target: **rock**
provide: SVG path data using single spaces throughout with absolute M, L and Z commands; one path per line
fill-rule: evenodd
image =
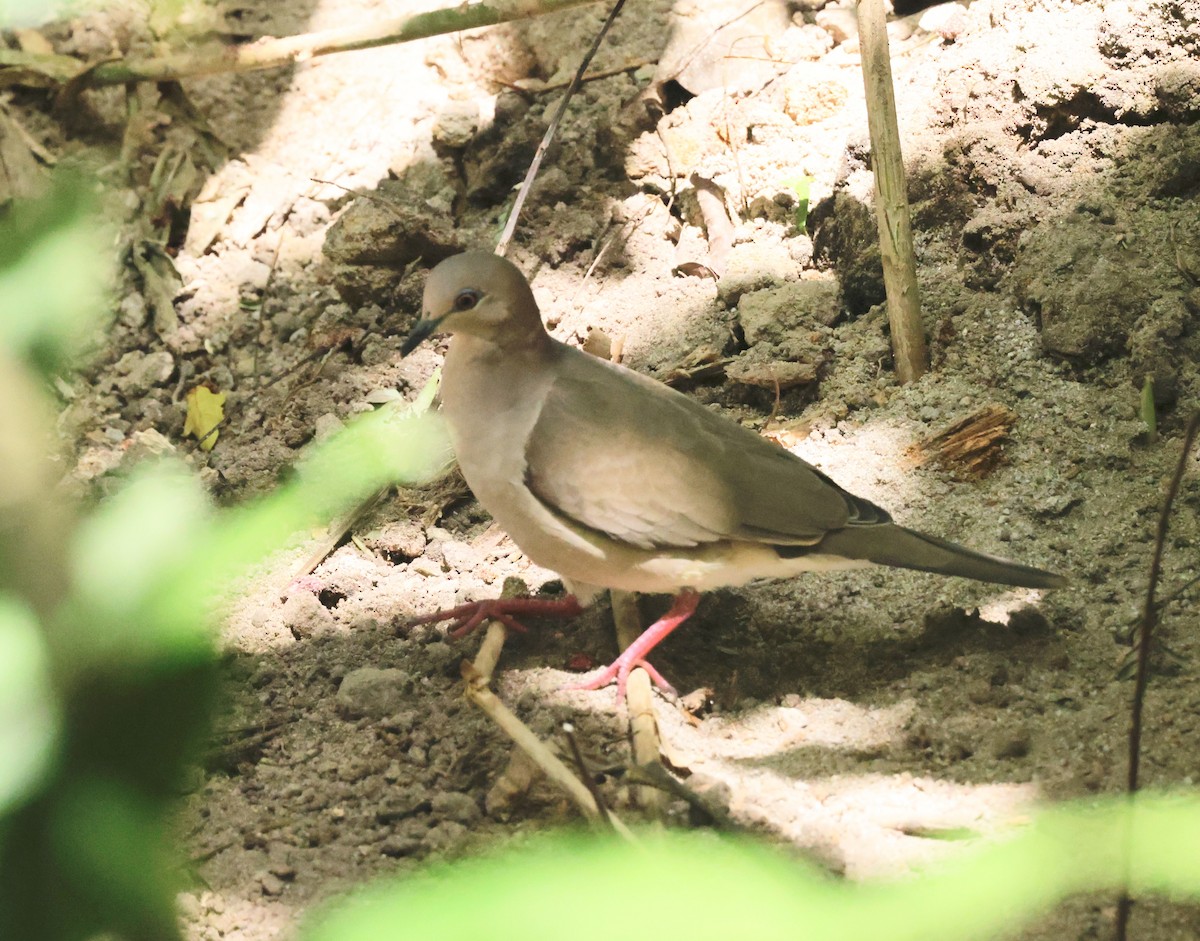
M 578 187 L 561 167 L 550 167 L 539 174 L 532 187 L 530 198 L 537 203 L 554 204 L 563 201 L 570 202 Z
M 1124 350 L 1132 328 L 1146 308 L 1147 269 L 1138 263 L 1137 253 L 1114 241 L 1111 232 L 1095 225 L 1094 220 L 1076 214 L 1037 229 L 1022 245 L 1014 271 L 1015 291 L 1025 307 L 1040 315 L 1042 344 L 1046 352 L 1089 366 Z M 1129 290 L 1129 270 L 1143 272 L 1143 290 Z
M 280 615 L 281 620 L 295 638 L 306 638 L 336 631 L 337 625 L 330 611 L 324 607 L 313 593 L 307 590 L 298 590 L 291 593 L 284 603 Z
M 831 327 L 842 315 L 839 286 L 835 280 L 806 280 L 790 282 L 781 286 L 744 295 L 738 305 L 737 316 L 747 343 L 775 342 L 815 323 Z
M 337 692 L 336 701 L 339 710 L 349 717 L 385 718 L 399 711 L 408 703 L 413 686 L 413 678 L 403 670 L 363 667 L 348 673 L 343 680 Z
M 239 286 L 243 291 L 256 292 L 264 290 L 270 280 L 272 269 L 270 265 L 254 258 L 249 250 L 241 251 L 228 251 L 223 256 L 223 276 Z
M 1131 333 L 1128 344 L 1131 363 L 1139 382 L 1151 378 L 1155 406 L 1169 407 L 1175 404 L 1180 388 L 1180 374 L 1184 359 L 1188 358 L 1183 338 L 1188 334 L 1194 316 L 1185 300 L 1172 294 L 1153 301 L 1146 312 L 1136 323 Z
M 512 189 L 522 181 L 548 120 L 543 107 L 531 107 L 531 99 L 512 92 L 504 92 L 497 96 L 492 122 L 477 133 L 457 163 L 458 179 L 453 181 L 456 193 L 461 191 L 470 206 L 494 206 L 510 198 Z M 513 54 L 521 55 L 524 44 L 519 41 L 505 49 L 505 53 L 489 63 L 486 69 L 491 75 L 502 60 L 510 61 Z M 563 166 L 563 151 L 559 149 L 556 165 Z M 572 174 L 578 180 L 577 167 L 572 167 Z
M 174 444 L 156 429 L 153 428 L 135 432 L 130 436 L 130 441 L 122 461 L 122 465 L 131 467 L 141 462 L 174 453 L 176 449 Z
M 831 68 L 826 71 L 815 67 L 789 74 L 785 80 L 783 95 L 783 111 L 800 126 L 818 123 L 831 117 L 841 111 L 849 99 L 849 91 L 843 83 L 841 70 Z
M 462 651 L 441 640 L 426 644 L 423 649 L 425 660 L 431 673 L 447 673 L 458 669 L 458 664 L 463 658 Z
M 1027 605 L 1012 612 L 1009 616 L 1008 627 L 1016 636 L 1025 638 L 1034 637 L 1048 637 L 1053 635 L 1054 629 L 1044 613 L 1032 605 Z
M 261 887 L 262 895 L 270 897 L 277 897 L 282 894 L 284 887 L 284 882 L 277 876 L 269 872 L 258 874 L 257 879 Z
M 424 193 L 419 189 L 407 191 L 399 181 L 388 181 L 380 186 L 374 198 L 356 200 L 328 230 L 323 252 L 333 267 L 332 280 L 342 297 L 354 307 L 373 302 L 390 309 L 393 303 L 393 295 L 401 271 L 418 259 L 430 266 L 464 249 L 450 217 L 431 215 L 424 203 L 439 191 Z
M 815 258 L 839 272 L 843 306 L 852 318 L 857 318 L 885 299 L 881 256 L 878 244 L 878 230 L 874 213 L 866 204 L 846 191 L 839 190 L 833 197 L 810 207 L 809 223 L 814 235 Z
M 939 37 L 948 42 L 954 41 L 967 27 L 967 10 L 964 4 L 952 2 L 935 5 L 924 11 L 918 21 L 918 28 L 930 33 L 936 33 Z
M 344 424 L 339 417 L 332 413 L 326 413 L 317 418 L 314 425 L 314 440 L 319 442 L 328 438 L 343 428 Z
M 1033 746 L 1032 738 L 1028 729 L 1019 728 L 1015 729 L 1003 729 L 992 736 L 990 751 L 995 758 L 1001 760 L 1009 760 L 1020 759 L 1028 756 Z
M 795 281 L 799 275 L 799 267 L 791 257 L 786 245 L 781 243 L 767 244 L 760 242 L 746 242 L 733 246 L 728 256 L 725 271 L 718 283 L 718 296 L 729 306 L 735 306 L 745 294 Z
M 424 527 L 417 520 L 399 520 L 390 522 L 362 537 L 368 548 L 384 554 L 393 562 L 409 561 L 420 556 L 424 551 L 427 541 Z
M 461 844 L 467 832 L 467 827 L 462 824 L 452 820 L 444 820 L 429 830 L 422 841 L 424 846 L 431 852 L 436 852 L 449 850 Z
M 382 199 L 356 200 L 339 218 L 329 230 L 324 247 L 325 256 L 336 264 L 385 264 L 399 269 L 419 258 L 431 265 L 461 250 L 449 219 L 431 218 L 419 208 L 387 202 L 387 193 L 382 193 Z
M 441 545 L 444 560 L 451 570 L 459 572 L 469 572 L 479 567 L 482 563 L 482 554 L 473 546 L 467 543 L 456 540 L 446 540 Z
M 467 794 L 453 791 L 444 791 L 435 795 L 432 800 L 432 814 L 437 818 L 454 821 L 464 824 L 472 823 L 481 817 L 481 811 L 475 800 Z
M 456 101 L 450 103 L 437 117 L 432 129 L 432 138 L 435 149 L 442 150 L 461 150 L 469 144 L 479 129 L 480 117 L 478 105 L 472 101 Z
M 132 351 L 126 354 L 116 363 L 114 370 L 118 377 L 115 381 L 116 389 L 127 397 L 143 395 L 153 387 L 165 383 L 175 371 L 175 361 L 171 353 L 164 350 L 152 352 Z
M 381 823 L 391 823 L 429 812 L 431 808 L 431 801 L 425 789 L 419 786 L 411 786 L 391 790 L 384 799 L 384 806 L 376 812 L 376 818 Z
M 814 16 L 814 22 L 828 33 L 836 45 L 848 40 L 857 38 L 858 28 L 857 17 L 854 10 L 843 7 L 828 7 L 817 12 Z
M 400 858 L 415 855 L 422 847 L 422 838 L 413 833 L 405 833 L 395 834 L 385 838 L 380 847 L 382 855 L 392 858 Z
M 790 19 L 786 3 L 776 0 L 743 2 L 733 6 L 686 2 L 676 3 L 671 13 L 669 41 L 660 55 L 655 80 L 657 87 L 672 80 L 694 95 L 713 89 L 751 91 L 759 89 L 776 76 L 780 68 L 769 56 L 746 55 L 745 49 L 761 49 L 778 39 L 788 28 Z M 739 61 L 736 68 L 730 68 L 731 55 Z
M 665 116 L 654 131 L 648 131 L 631 142 L 625 158 L 625 172 L 632 181 L 648 176 L 686 178 L 701 168 L 710 155 L 723 152 L 728 147 L 716 130 L 725 126 L 730 105 L 728 94 L 718 88 L 700 94 Z
M 140 291 L 135 291 L 125 296 L 119 305 L 117 317 L 119 323 L 131 329 L 139 328 L 146 323 L 148 315 L 148 304 Z

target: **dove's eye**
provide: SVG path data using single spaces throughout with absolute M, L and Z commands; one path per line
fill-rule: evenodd
M 478 303 L 482 296 L 480 292 L 474 289 L 464 289 L 458 293 L 454 301 L 454 309 L 457 311 L 467 311 L 473 309 Z

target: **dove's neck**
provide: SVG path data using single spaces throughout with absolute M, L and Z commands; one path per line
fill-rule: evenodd
M 499 411 L 518 402 L 538 399 L 554 376 L 554 367 L 560 357 L 560 345 L 543 330 L 523 337 L 527 342 L 501 344 L 476 336 L 457 333 L 452 337 L 443 367 L 442 399 L 447 406 L 460 414 L 470 411 Z
M 544 342 L 516 348 L 504 348 L 474 336 L 454 335 L 444 362 L 440 397 L 452 444 L 467 482 L 485 506 L 504 506 L 511 501 L 510 488 L 522 486 L 525 445 L 557 374 L 559 344 L 543 333 Z

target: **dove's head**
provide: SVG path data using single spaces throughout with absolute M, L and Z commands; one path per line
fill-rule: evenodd
M 485 252 L 468 252 L 445 259 L 431 271 L 426 281 L 421 316 L 402 346 L 402 354 L 406 355 L 432 334 L 442 332 L 469 334 L 504 347 L 521 346 L 543 341 L 546 336 L 535 299 L 525 278 L 516 266 L 501 257 Z

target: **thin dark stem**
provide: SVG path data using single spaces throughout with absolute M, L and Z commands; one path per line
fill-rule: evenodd
M 578 776 L 594 800 L 601 817 L 608 825 L 612 827 L 612 820 L 609 810 L 583 757 L 573 726 L 569 723 L 563 723 L 562 730 L 569 746 L 572 757 L 575 763 Z
M 559 103 L 558 107 L 540 143 L 517 195 L 496 249 L 496 254 L 504 256 L 515 231 L 521 210 L 545 155 L 557 131 L 569 102 L 580 87 L 586 72 L 601 43 L 624 5 L 625 0 L 617 0 L 580 64 L 571 82 Z
M 629 62 L 624 65 L 587 74 L 581 80 L 582 84 L 605 79 L 637 70 L 646 66 L 655 65 L 657 61 L 649 58 Z M 568 87 L 573 79 L 532 87 L 505 82 L 495 79 L 497 83 L 526 95 L 543 95 Z
M 1139 789 L 1140 748 L 1144 699 L 1149 676 L 1150 651 L 1153 629 L 1157 625 L 1158 613 L 1155 597 L 1161 569 L 1171 510 L 1180 489 L 1187 465 L 1187 460 L 1200 428 L 1200 411 L 1190 419 L 1185 432 L 1181 453 L 1166 495 L 1158 521 L 1155 543 L 1139 632 L 1137 664 L 1129 740 L 1129 760 L 1127 788 L 1131 794 Z
M 1158 608 L 1155 601 L 1155 594 L 1160 575 L 1171 510 L 1180 488 L 1187 466 L 1188 458 L 1200 428 L 1200 411 L 1191 417 L 1185 432 L 1181 453 L 1165 497 L 1158 521 L 1154 549 L 1138 635 L 1137 664 L 1129 736 L 1127 790 L 1131 797 L 1139 790 L 1140 758 L 1144 703 L 1148 681 L 1152 636 L 1158 620 Z M 1125 941 L 1133 902 L 1128 893 L 1123 893 L 1118 903 L 1116 930 L 1117 941 Z

